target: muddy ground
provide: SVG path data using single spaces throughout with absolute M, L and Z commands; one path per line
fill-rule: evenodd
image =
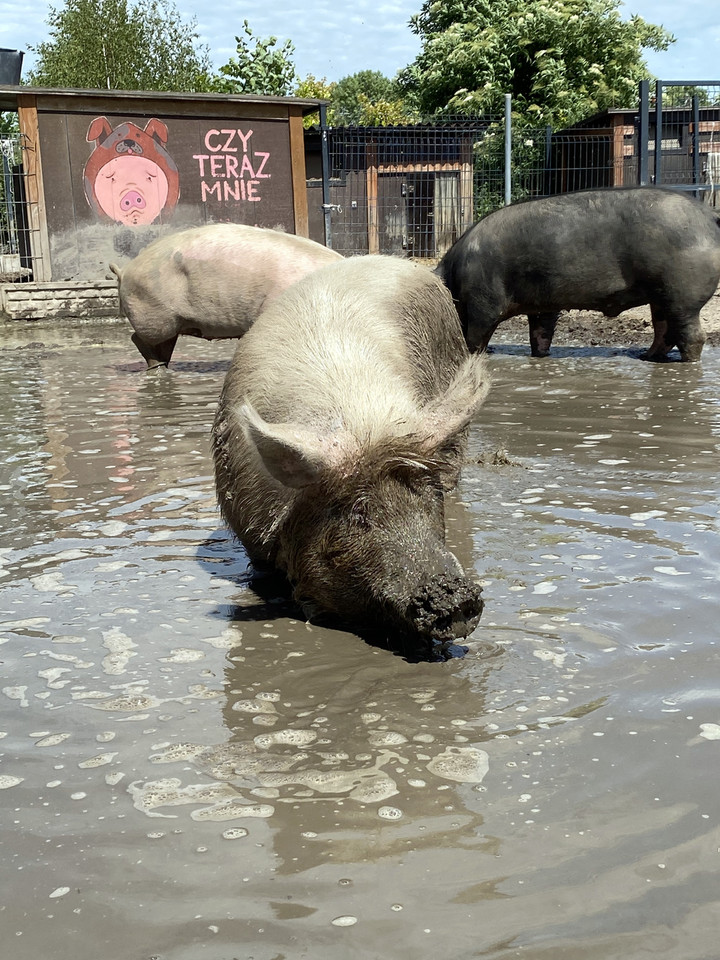
M 563 313 L 558 323 L 553 341 L 555 345 L 574 345 L 605 346 L 611 344 L 630 346 L 649 347 L 653 337 L 649 306 L 630 309 L 616 318 L 608 318 L 596 311 L 574 310 Z M 708 346 L 720 346 L 720 287 L 701 312 L 701 318 L 706 332 Z M 494 340 L 509 343 L 526 343 L 528 339 L 526 318 L 522 316 L 506 321 L 498 328 Z

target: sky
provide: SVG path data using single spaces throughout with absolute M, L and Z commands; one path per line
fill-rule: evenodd
M 419 49 L 419 42 L 408 26 L 409 18 L 421 9 L 422 0 L 268 0 L 259 7 L 242 0 L 175 0 L 175 6 L 185 19 L 195 18 L 201 42 L 209 47 L 212 63 L 217 68 L 235 54 L 234 36 L 242 33 L 242 20 L 247 19 L 255 36 L 277 35 L 280 44 L 289 38 L 295 46 L 294 59 L 298 75 L 336 80 L 361 70 L 378 70 L 390 77 L 413 60 Z M 625 18 L 636 13 L 649 22 L 662 25 L 676 36 L 677 40 L 666 53 L 646 52 L 645 59 L 652 74 L 664 80 L 720 80 L 720 22 L 715 5 L 704 0 L 626 0 L 620 11 Z M 0 0 L 0 47 L 26 50 L 25 67 L 32 68 L 33 58 L 27 47 L 48 39 L 47 13 L 50 7 L 42 2 L 22 3 L 17 0 Z M 52 6 L 61 10 L 64 0 L 53 0 Z

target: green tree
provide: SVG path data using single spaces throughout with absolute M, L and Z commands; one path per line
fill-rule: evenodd
M 210 62 L 207 48 L 197 44 L 196 20 L 185 22 L 170 0 L 90 0 L 65 0 L 64 8 L 49 8 L 50 39 L 30 48 L 37 55 L 37 64 L 29 75 L 29 83 L 38 86 L 104 88 L 111 89 L 177 91 L 189 92 L 206 89 Z
M 0 138 L 13 138 L 19 135 L 18 113 L 14 112 L 0 112 Z
M 237 55 L 219 68 L 219 76 L 214 77 L 211 82 L 211 89 L 216 92 L 236 94 L 250 94 L 284 96 L 289 94 L 296 79 L 296 74 L 293 60 L 294 46 L 290 40 L 286 40 L 282 46 L 277 47 L 278 38 L 273 35 L 265 38 L 256 37 L 251 30 L 248 20 L 243 20 L 244 37 L 236 37 Z
M 305 78 L 298 81 L 294 91 L 294 95 L 301 98 L 317 99 L 331 101 L 336 84 L 334 81 L 328 82 L 326 78 L 316 78 L 314 75 L 310 74 Z M 306 115 L 303 121 L 304 128 L 309 128 L 319 123 L 319 110 L 318 112 Z M 332 125 L 330 120 L 331 108 L 328 111 L 328 122 Z
M 562 126 L 614 105 L 627 105 L 636 101 L 638 81 L 649 75 L 642 57 L 643 49 L 666 50 L 675 38 L 663 28 L 634 15 L 627 21 L 620 18 L 621 0 L 424 0 L 421 11 L 410 20 L 411 30 L 422 39 L 420 55 L 398 77 L 403 90 L 414 97 L 424 113 L 440 111 L 496 114 L 502 111 L 504 93 L 512 94 L 514 111 L 528 123 Z

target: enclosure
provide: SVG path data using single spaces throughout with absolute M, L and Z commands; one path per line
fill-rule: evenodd
M 440 258 L 471 223 L 507 202 L 580 190 L 655 183 L 691 192 L 717 206 L 720 170 L 720 81 L 659 81 L 652 86 L 644 80 L 635 106 L 611 109 L 562 130 L 529 125 L 523 118 L 485 117 L 435 117 L 418 124 L 393 127 L 340 127 L 307 134 L 309 217 L 312 238 L 328 241 L 343 254 L 384 253 L 426 259 Z M 326 204 L 323 208 L 320 150 L 326 144 Z
M 720 350 L 707 346 L 701 364 L 642 364 L 627 346 L 555 347 L 553 359 L 539 362 L 501 336 L 490 359 L 493 387 L 481 417 L 472 425 L 468 460 L 447 514 L 449 541 L 484 584 L 486 609 L 464 659 L 414 663 L 388 649 L 305 620 L 276 584 L 249 582 L 247 558 L 220 523 L 211 478 L 209 427 L 233 344 L 184 340 L 170 373 L 147 375 L 123 326 L 14 327 L 0 346 L 3 516 L 1 746 L 3 941 L 13 960 L 126 960 L 134 958 L 241 960 L 438 957 L 543 960 L 710 960 L 716 956 L 720 925 L 717 878 L 720 836 L 716 773 L 720 746 L 717 611 L 720 503 Z

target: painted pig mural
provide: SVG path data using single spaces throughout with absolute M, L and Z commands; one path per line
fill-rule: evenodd
M 240 342 L 225 381 L 212 432 L 217 493 L 222 514 L 255 563 L 274 567 L 288 575 L 297 601 L 357 626 L 378 625 L 419 648 L 464 637 L 478 624 L 483 605 L 480 590 L 445 544 L 444 492 L 456 484 L 465 446 L 466 429 L 489 389 L 482 356 L 469 356 L 451 298 L 441 282 L 422 266 L 391 257 L 365 256 L 330 264 L 285 290 L 262 314 Z
M 435 269 L 453 295 L 470 348 L 483 351 L 500 321 L 522 313 L 528 316 L 532 356 L 545 357 L 549 352 L 559 311 L 566 309 L 593 309 L 613 318 L 628 308 L 650 304 L 655 338 L 642 359 L 661 360 L 677 345 L 682 361 L 699 361 L 705 338 L 698 312 L 716 290 L 720 277 L 720 221 L 714 211 L 692 198 L 660 187 L 598 189 L 523 202 L 502 208 L 484 217 L 457 240 Z
M 92 208 L 101 219 L 132 227 L 149 224 L 158 220 L 163 212 L 167 215 L 175 208 L 179 195 L 179 176 L 176 164 L 166 149 L 168 134 L 166 125 L 159 119 L 150 119 L 143 130 L 132 122 L 122 123 L 113 128 L 106 116 L 93 119 L 88 129 L 87 140 L 96 144 L 86 164 L 83 177 L 86 196 Z
M 273 230 L 238 224 L 212 224 L 178 232 L 161 238 L 149 245 L 123 269 L 110 265 L 118 277 L 120 306 L 134 329 L 132 339 L 150 368 L 168 364 L 179 334 L 214 339 L 238 338 L 244 334 L 263 309 L 284 289 L 308 273 L 329 262 L 342 259 L 339 254 L 311 240 Z

